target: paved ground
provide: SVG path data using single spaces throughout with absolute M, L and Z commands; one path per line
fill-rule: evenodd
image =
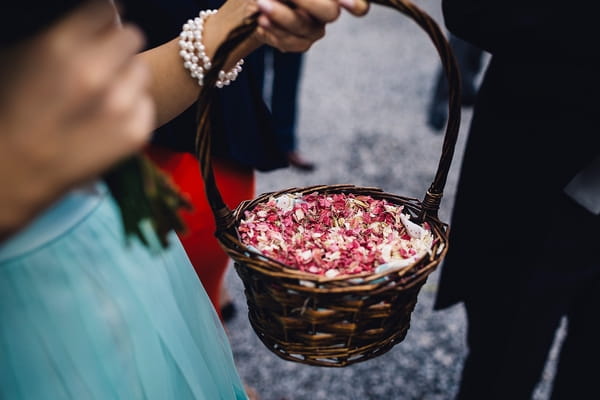
M 301 86 L 298 134 L 301 152 L 318 163 L 318 169 L 310 174 L 284 170 L 258 175 L 258 193 L 297 186 L 342 183 L 382 187 L 385 191 L 413 197 L 422 198 L 433 178 L 441 150 L 442 136 L 430 130 L 425 123 L 425 112 L 439 63 L 435 51 L 426 36 L 412 21 L 392 10 L 374 5 L 368 16 L 358 19 L 345 15 L 328 29 L 327 36 L 307 53 Z M 420 294 L 407 338 L 384 356 L 341 369 L 312 367 L 281 360 L 265 348 L 252 331 L 245 314 L 246 308 L 241 283 L 231 268 L 226 281 L 240 312 L 227 326 L 235 356 L 243 380 L 258 390 L 263 400 L 451 400 L 455 393 L 465 352 L 465 321 L 462 306 L 434 313 L 432 306 L 438 271 L 432 274 Z M 448 221 L 470 113 L 466 108 L 463 114 L 463 125 L 440 213 L 441 219 Z M 417 3 L 437 20 L 441 20 L 438 0 L 422 0 Z M 535 400 L 547 399 L 548 381 L 553 373 L 551 362 L 542 383 L 536 392 Z

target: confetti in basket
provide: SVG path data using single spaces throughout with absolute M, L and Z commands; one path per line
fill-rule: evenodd
M 440 221 L 437 216 L 459 129 L 460 119 L 460 82 L 455 60 L 447 40 L 434 20 L 424 12 L 406 0 L 372 0 L 372 2 L 395 9 L 416 22 L 429 36 L 438 52 L 449 83 L 449 116 L 436 175 L 422 201 L 385 192 L 377 188 L 348 185 L 329 185 L 294 188 L 261 195 L 255 199 L 242 202 L 235 210 L 230 210 L 224 203 L 214 180 L 210 154 L 210 110 L 216 82 L 227 57 L 256 27 L 256 15 L 249 18 L 231 34 L 218 50 L 213 60 L 213 66 L 206 74 L 204 87 L 198 101 L 198 130 L 196 140 L 196 149 L 205 183 L 206 191 L 217 225 L 216 235 L 221 245 L 234 261 L 235 268 L 245 287 L 249 320 L 255 332 L 268 349 L 283 359 L 310 365 L 333 367 L 341 367 L 373 358 L 386 352 L 405 338 L 420 289 L 444 257 L 448 247 L 448 225 Z M 380 200 L 396 206 L 414 222 L 427 228 L 433 238 L 429 251 L 400 268 L 366 271 L 350 274 L 317 274 L 300 270 L 263 253 L 242 241 L 239 229 L 244 218 L 260 205 L 285 195 L 330 197 L 338 194 Z

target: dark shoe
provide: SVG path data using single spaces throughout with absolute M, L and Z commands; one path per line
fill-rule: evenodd
M 301 157 L 295 152 L 290 152 L 292 153 L 288 153 L 288 161 L 290 165 L 300 170 L 305 171 L 313 171 L 315 168 L 315 164 L 305 160 Z
M 236 308 L 233 302 L 228 302 L 228 303 L 221 307 L 221 315 L 223 319 L 224 322 L 228 322 L 234 318 L 236 314 Z

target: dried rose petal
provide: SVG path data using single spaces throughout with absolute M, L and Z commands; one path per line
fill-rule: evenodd
M 433 239 L 428 223 L 420 226 L 410 221 L 409 215 L 402 213 L 403 207 L 373 197 L 339 193 L 324 195 L 315 192 L 303 196 L 299 194 L 285 194 L 257 205 L 253 210 L 245 212 L 245 218 L 241 222 L 238 230 L 242 241 L 248 246 L 258 249 L 261 253 L 302 271 L 332 277 L 342 274 L 354 274 L 364 272 L 374 272 L 379 265 L 387 265 L 396 268 L 409 265 L 431 250 Z

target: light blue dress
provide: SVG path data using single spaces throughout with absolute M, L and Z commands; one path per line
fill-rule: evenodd
M 235 367 L 227 338 L 220 322 L 176 235 L 170 238 L 171 246 L 165 251 L 150 251 L 133 238 L 126 244 L 118 208 L 104 185 L 97 183 L 91 188 L 71 192 L 23 231 L 0 245 L 0 399 L 13 400 L 83 400 L 87 399 L 218 400 L 248 399 Z

